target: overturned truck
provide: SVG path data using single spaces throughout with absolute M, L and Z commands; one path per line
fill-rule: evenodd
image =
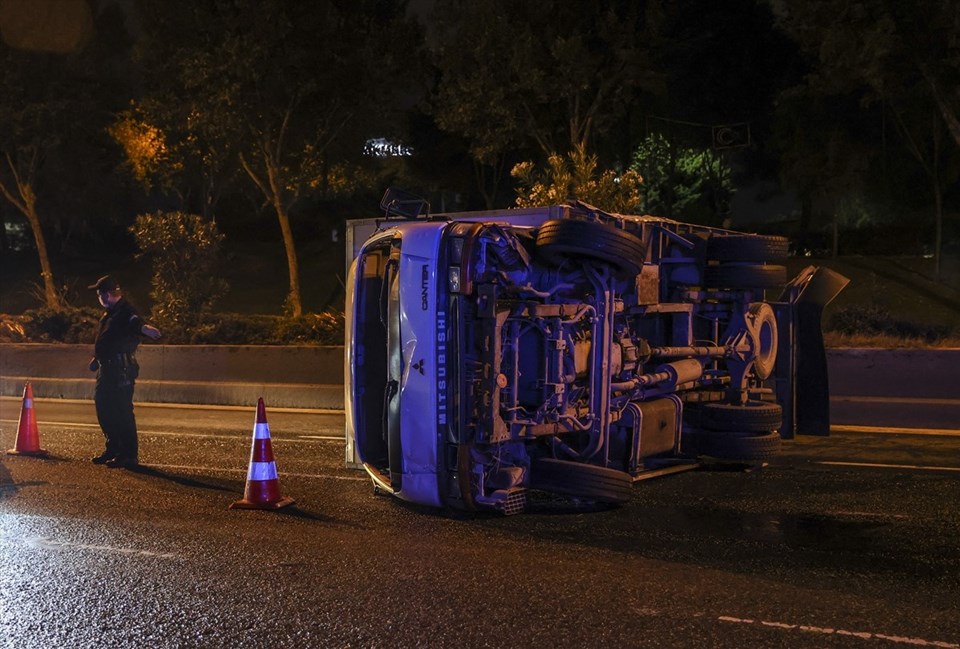
M 820 326 L 821 312 L 848 280 L 825 268 L 808 267 L 787 282 L 785 238 L 740 233 L 655 217 L 610 214 L 583 203 L 481 213 L 422 215 L 424 204 L 395 191 L 386 193 L 382 206 L 388 214 L 362 246 L 351 268 L 347 285 L 346 396 L 348 439 L 376 489 L 419 504 L 468 510 L 525 511 L 530 489 L 606 503 L 625 502 L 636 480 L 694 467 L 704 457 L 758 463 L 777 455 L 783 439 L 829 433 L 826 363 Z

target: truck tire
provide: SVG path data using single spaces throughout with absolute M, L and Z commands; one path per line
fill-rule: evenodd
M 786 283 L 786 267 L 781 265 L 751 264 L 723 264 L 715 266 L 708 266 L 704 273 L 704 284 L 706 288 L 725 289 L 757 289 L 780 288 Z
M 768 432 L 778 430 L 782 424 L 782 408 L 779 404 L 757 401 L 750 401 L 744 405 L 715 402 L 709 402 L 702 405 L 700 424 L 703 428 L 718 431 Z
M 778 432 L 760 433 L 710 431 L 708 430 L 699 430 L 684 435 L 683 445 L 686 450 L 697 455 L 712 457 L 718 459 L 751 462 L 762 461 L 774 458 L 781 452 L 782 440 Z
M 630 233 L 614 227 L 591 221 L 571 219 L 557 219 L 545 222 L 539 229 L 536 240 L 537 249 L 544 260 L 553 265 L 560 265 L 577 257 L 593 259 L 609 264 L 627 277 L 639 274 L 646 257 L 646 248 L 642 240 Z
M 786 237 L 742 234 L 729 234 L 727 235 L 713 235 L 707 240 L 706 249 L 706 256 L 707 260 L 746 262 L 768 262 L 782 260 L 788 258 L 789 241 Z
M 533 459 L 530 472 L 530 488 L 582 498 L 601 503 L 622 503 L 628 501 L 632 492 L 632 479 L 627 473 L 614 469 L 587 464 L 550 458 Z

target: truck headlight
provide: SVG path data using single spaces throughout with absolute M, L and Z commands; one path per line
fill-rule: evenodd
M 461 289 L 461 268 L 458 266 L 450 266 L 448 273 L 448 289 L 450 293 L 459 293 Z

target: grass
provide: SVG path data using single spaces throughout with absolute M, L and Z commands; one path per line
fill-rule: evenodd
M 960 337 L 951 335 L 931 341 L 925 338 L 903 337 L 883 335 L 847 334 L 834 331 L 824 331 L 825 346 L 829 348 L 868 348 L 901 349 L 939 348 L 950 349 L 960 348 Z
M 933 259 L 910 257 L 873 256 L 848 256 L 835 259 L 818 259 L 791 258 L 788 262 L 788 274 L 794 274 L 807 265 L 826 266 L 850 279 L 850 283 L 825 310 L 823 320 L 828 346 L 913 347 L 930 346 L 960 347 L 960 258 L 950 257 L 943 259 L 940 282 L 933 280 Z M 923 336 L 912 337 L 906 336 L 843 334 L 831 331 L 831 323 L 843 310 L 870 307 L 887 312 L 892 320 L 917 325 L 917 328 L 943 332 L 935 341 Z

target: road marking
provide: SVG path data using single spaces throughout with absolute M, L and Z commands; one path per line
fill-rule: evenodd
M 853 432 L 943 436 L 960 436 L 960 429 L 939 429 L 892 427 L 879 427 L 844 425 L 834 425 L 830 427 L 831 432 Z M 98 423 L 79 423 L 42 420 L 38 420 L 38 425 L 55 426 L 69 428 L 100 428 Z M 161 431 L 153 431 L 141 429 L 139 433 L 144 434 L 206 436 L 215 437 L 211 435 L 184 433 L 173 433 Z M 345 437 L 333 436 L 322 436 L 298 435 L 302 439 L 343 440 Z M 17 423 L 19 419 L 0 419 L 0 423 Z
M 189 404 L 135 401 L 134 405 L 138 408 L 158 408 L 239 411 L 249 411 L 254 406 L 199 404 Z M 305 408 L 269 407 L 269 412 L 296 414 L 343 415 L 346 411 L 341 408 Z M 35 403 L 81 404 L 92 405 L 93 399 L 73 399 L 52 397 L 34 398 Z M 23 402 L 21 397 L 5 396 L 0 398 L 0 402 L 5 401 L 19 403 Z
M 818 461 L 817 464 L 841 466 L 901 469 L 941 471 L 951 471 L 960 472 L 960 467 L 934 466 L 927 466 L 903 464 L 870 463 L 856 462 L 832 461 Z
M 909 519 L 910 517 L 906 515 L 892 514 L 881 512 L 846 511 L 841 510 L 839 511 L 829 511 L 825 513 L 837 516 L 869 517 L 891 518 L 896 519 Z
M 237 469 L 214 467 L 179 465 L 151 464 L 141 464 L 142 467 L 158 469 L 181 470 L 200 472 L 217 472 L 247 474 L 248 469 Z M 294 473 L 279 471 L 280 477 L 291 477 L 353 481 L 369 481 L 369 478 L 365 476 L 342 476 L 326 474 L 316 474 Z
M 61 422 L 42 420 L 38 420 L 38 425 L 46 425 L 64 427 L 71 428 L 69 427 L 88 428 L 99 428 L 99 424 L 87 423 Z M 15 423 L 19 421 L 18 419 L 0 419 L 0 423 Z
M 960 436 L 960 429 L 940 429 L 918 428 L 896 427 L 880 427 L 845 425 L 833 425 L 829 429 L 833 432 L 885 433 L 894 434 L 922 435 L 935 436 Z
M 228 439 L 232 440 L 243 439 L 245 440 L 251 438 L 248 433 L 232 435 L 220 434 L 192 433 L 164 431 L 139 430 L 139 435 L 148 435 L 199 438 L 220 439 Z M 314 442 L 337 442 L 344 443 L 346 440 L 344 436 L 328 436 L 296 435 L 296 438 L 288 438 L 272 436 L 272 441 L 276 443 L 286 443 L 302 441 L 309 443 Z
M 0 534 L 0 540 L 5 540 L 20 546 L 24 545 L 36 549 L 65 549 L 70 550 L 75 549 L 127 555 L 171 559 L 179 558 L 178 554 L 157 552 L 153 551 L 102 545 L 74 543 L 67 541 L 54 540 L 42 537 L 16 537 Z
M 855 637 L 865 640 L 876 639 L 901 644 L 923 647 L 934 647 L 942 649 L 960 649 L 960 644 L 941 641 L 935 641 L 903 636 L 896 636 L 872 632 L 858 631 L 789 623 L 741 618 L 729 616 L 719 616 L 718 620 L 722 622 L 764 626 L 770 628 L 786 631 L 797 631 L 807 633 L 815 633 L 825 635 L 834 635 Z
M 900 397 L 881 397 L 859 396 L 831 396 L 830 400 L 834 402 L 852 402 L 875 403 L 907 404 L 914 405 L 960 405 L 960 399 L 952 398 L 922 398 Z
M 142 435 L 171 436 L 175 437 L 221 439 L 244 439 L 249 437 L 248 433 L 230 435 L 226 434 L 197 433 L 142 429 L 137 432 Z M 326 442 L 346 442 L 345 435 L 301 435 L 293 434 L 291 438 L 275 437 L 271 439 L 276 442 L 295 442 L 301 440 L 311 442 L 319 441 Z M 69 429 L 100 429 L 100 424 L 63 422 L 39 420 L 37 425 L 44 426 L 54 426 Z M 15 423 L 19 420 L 0 419 L 0 423 Z

